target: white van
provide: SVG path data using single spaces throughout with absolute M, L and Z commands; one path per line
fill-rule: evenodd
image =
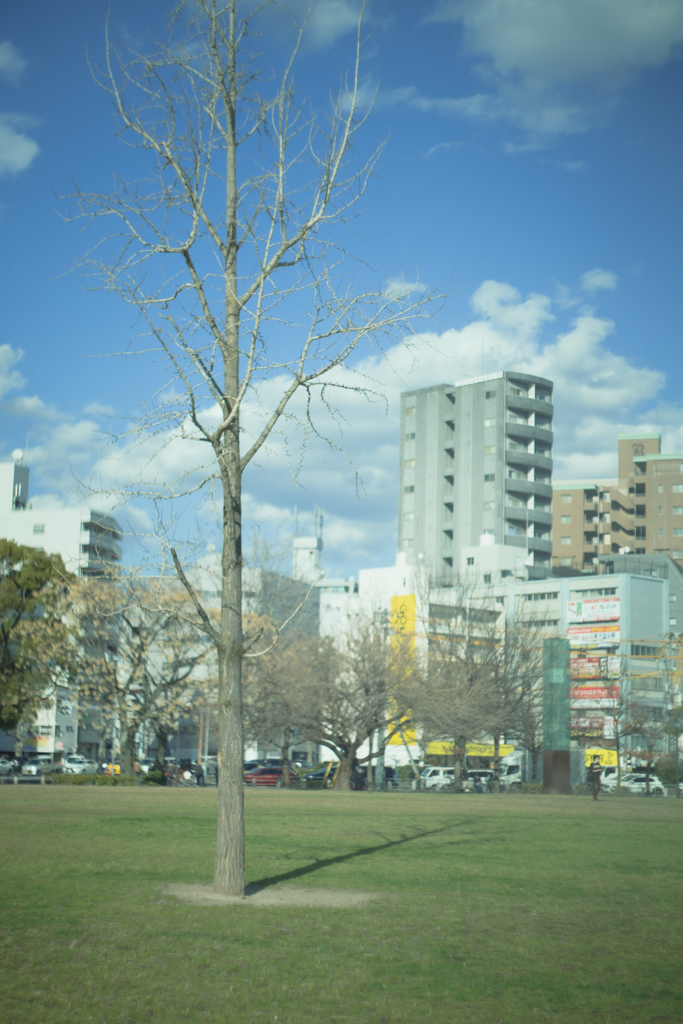
M 455 767 L 427 766 L 420 775 L 422 789 L 440 789 L 452 785 L 454 781 Z

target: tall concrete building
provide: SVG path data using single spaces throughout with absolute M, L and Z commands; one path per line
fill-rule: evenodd
M 552 544 L 551 537 L 553 386 L 551 380 L 513 371 L 503 371 L 470 379 L 456 386 L 445 384 L 406 392 L 401 395 L 400 426 L 399 521 L 398 533 L 399 563 L 427 567 L 434 585 L 448 586 L 467 565 L 475 566 L 474 557 L 466 557 L 466 549 L 485 544 L 507 555 L 544 570 L 550 570 Z
M 620 434 L 618 441 L 618 479 L 588 480 L 553 483 L 553 566 L 557 569 L 590 573 L 604 571 L 605 557 L 621 554 L 652 555 L 668 555 L 683 569 L 683 454 L 661 454 L 661 435 L 650 433 Z
M 17 461 L 0 463 L 0 537 L 25 545 L 61 555 L 68 571 L 76 573 L 82 577 L 94 577 L 106 575 L 120 562 L 122 532 L 118 522 L 111 515 L 89 508 L 52 508 L 44 506 L 34 509 L 29 500 L 29 468 L 22 463 L 19 451 Z

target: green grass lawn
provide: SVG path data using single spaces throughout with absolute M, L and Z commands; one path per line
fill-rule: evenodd
M 298 1024 L 431 1022 L 526 1024 L 536 1021 L 606 1024 L 683 1021 L 683 800 L 634 798 L 593 800 L 577 797 L 282 792 L 247 792 L 248 881 L 379 891 L 386 896 L 361 908 L 199 907 L 162 894 L 167 883 L 209 883 L 212 876 L 216 804 L 215 790 L 0 787 L 2 870 L 0 1019 L 14 1024 L 104 1022 L 179 1024 Z

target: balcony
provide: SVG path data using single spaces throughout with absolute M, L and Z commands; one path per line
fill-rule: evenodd
M 533 399 L 527 397 L 508 394 L 506 396 L 506 407 L 521 412 L 537 412 L 543 415 L 552 415 L 553 410 L 553 406 L 551 402 L 541 400 Z
M 508 492 L 515 492 L 524 495 L 532 495 L 552 499 L 553 490 L 551 485 L 529 480 L 522 480 L 514 478 L 505 478 L 505 490 Z
M 523 441 L 536 440 L 552 445 L 553 431 L 546 428 L 542 428 L 527 424 L 505 422 L 505 435 L 511 438 L 518 438 Z
M 541 455 L 529 452 L 509 450 L 505 450 L 505 460 L 507 464 L 528 468 L 532 467 L 544 470 L 550 470 L 552 466 L 552 456 Z
M 535 523 L 550 527 L 552 526 L 552 513 L 537 509 L 532 509 L 506 505 L 504 511 L 505 518 L 519 522 Z

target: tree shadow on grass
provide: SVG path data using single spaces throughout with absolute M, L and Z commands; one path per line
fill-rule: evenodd
M 281 874 L 253 881 L 247 886 L 248 890 L 260 889 L 296 879 L 326 867 L 346 862 L 359 857 L 367 856 L 420 839 L 444 833 L 458 827 L 458 823 L 453 823 L 441 828 L 417 832 L 395 840 L 388 840 L 374 846 L 365 847 L 348 853 L 322 859 L 315 859 L 312 863 Z

